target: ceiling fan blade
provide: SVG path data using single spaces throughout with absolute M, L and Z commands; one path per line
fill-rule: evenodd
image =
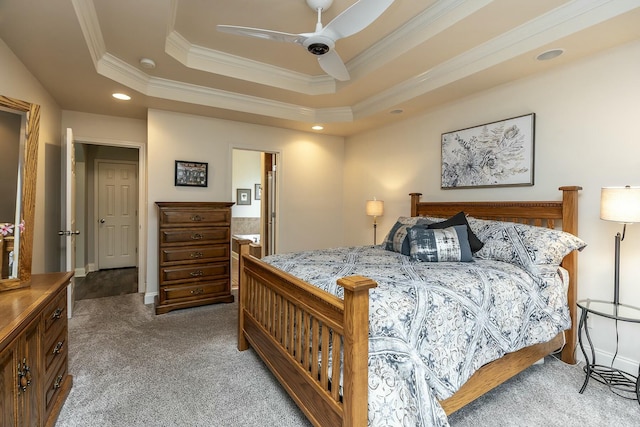
M 318 57 L 318 61 L 321 68 L 329 75 L 340 81 L 345 81 L 350 80 L 350 76 L 348 71 L 344 63 L 338 54 L 335 50 L 331 50 L 323 55 Z
M 360 0 L 348 8 L 326 25 L 319 33 L 335 40 L 348 37 L 361 31 L 375 21 L 395 0 Z
M 216 27 L 218 31 L 236 35 L 246 36 L 268 40 L 291 43 L 302 44 L 307 37 L 302 34 L 293 34 L 269 30 L 246 27 L 227 25 L 217 25 Z

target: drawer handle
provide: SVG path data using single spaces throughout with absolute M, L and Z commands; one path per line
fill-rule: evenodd
M 192 277 L 199 277 L 204 275 L 204 272 L 201 270 L 197 270 L 190 273 L 191 278 Z
M 64 342 L 60 341 L 56 344 L 56 345 L 52 353 L 55 355 L 59 354 L 61 350 L 64 345 Z
M 23 358 L 22 363 L 18 362 L 18 390 L 26 393 L 27 387 L 31 385 L 31 378 L 32 380 L 30 369 L 26 362 L 26 358 Z
M 53 313 L 51 317 L 52 320 L 56 319 L 54 320 L 60 319 L 61 315 L 64 310 L 63 308 L 57 308 Z
M 195 233 L 191 235 L 191 239 L 194 240 L 200 240 L 204 238 L 205 237 L 201 234 L 199 233 Z
M 190 291 L 191 294 L 194 295 L 199 295 L 203 293 L 205 291 L 201 288 L 197 288 Z
M 62 383 L 63 375 L 59 375 L 56 379 L 56 380 L 53 386 L 53 389 L 56 390 L 60 388 Z
M 203 253 L 201 252 L 192 252 L 191 254 L 191 258 L 198 259 L 203 257 Z
M 192 221 L 197 222 L 203 221 L 203 217 L 202 217 L 199 215 L 192 215 L 191 218 Z

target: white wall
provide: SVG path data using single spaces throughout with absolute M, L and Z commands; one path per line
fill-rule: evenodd
M 60 122 L 61 109 L 50 95 L 0 38 L 0 94 L 40 105 L 41 109 L 39 142 L 35 219 L 32 264 L 32 273 L 38 273 L 59 271 L 59 253 L 60 239 L 57 234 L 60 224 L 60 143 L 61 139 Z
M 155 253 L 158 238 L 156 201 L 232 201 L 232 152 L 234 148 L 254 149 L 278 153 L 280 161 L 277 182 L 278 189 L 277 208 L 277 234 L 279 252 L 338 246 L 343 245 L 343 209 L 341 189 L 343 185 L 342 165 L 344 161 L 344 143 L 342 138 L 288 130 L 157 110 L 149 110 L 148 121 L 148 245 L 149 250 L 146 301 L 150 302 L 157 289 L 158 284 L 157 257 Z M 174 160 L 191 160 L 209 162 L 208 188 L 174 187 Z
M 68 127 L 73 129 L 74 139 L 90 143 L 92 142 L 103 143 L 113 142 L 114 144 L 119 145 L 124 141 L 141 143 L 146 144 L 147 136 L 147 125 L 146 120 L 134 119 L 94 114 L 89 113 L 66 110 L 62 114 L 62 125 L 65 130 Z
M 589 244 L 579 257 L 579 299 L 586 298 L 611 300 L 613 285 L 613 238 L 622 227 L 599 219 L 600 187 L 612 185 L 640 185 L 640 135 L 637 124 L 640 113 L 640 41 L 603 52 L 570 66 L 499 87 L 390 126 L 348 138 L 345 151 L 345 179 L 344 194 L 346 243 L 361 244 L 370 241 L 371 219 L 364 214 L 364 201 L 374 195 L 385 201 L 385 215 L 379 219 L 379 232 L 384 236 L 400 215 L 409 215 L 409 192 L 422 192 L 424 200 L 507 200 L 530 199 L 555 200 L 560 198 L 559 185 L 579 185 L 584 188 L 579 197 L 579 236 Z M 536 112 L 535 159 L 535 185 L 531 187 L 440 190 L 440 137 L 442 133 L 524 114 Z M 640 225 L 628 227 L 626 237 L 622 244 L 621 277 L 621 301 L 640 308 Z M 640 354 L 640 341 L 632 338 L 639 336 L 638 326 L 620 323 L 620 351 L 618 357 L 636 364 Z M 605 322 L 592 316 L 593 336 L 601 353 L 613 354 L 615 334 L 612 322 Z

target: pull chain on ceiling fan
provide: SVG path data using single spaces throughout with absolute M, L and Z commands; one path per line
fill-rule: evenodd
M 343 61 L 334 48 L 337 40 L 348 37 L 361 31 L 373 22 L 392 4 L 394 0 L 359 0 L 336 17 L 324 27 L 321 20 L 323 11 L 327 10 L 334 0 L 306 0 L 307 4 L 317 13 L 318 18 L 314 32 L 310 33 L 293 34 L 276 31 L 229 25 L 217 25 L 217 30 L 232 34 L 301 45 L 311 53 L 317 56 L 320 67 L 329 75 L 338 80 L 345 81 L 350 79 L 348 71 Z

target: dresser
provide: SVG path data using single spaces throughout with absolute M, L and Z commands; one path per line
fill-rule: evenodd
M 66 290 L 72 275 L 71 273 L 50 273 L 31 276 L 30 286 L 0 293 L 0 425 L 4 427 L 31 426 L 53 426 L 72 385 L 72 377 L 68 373 L 68 343 Z
M 231 258 L 230 231 L 232 202 L 156 202 L 159 212 L 159 229 L 158 233 L 159 249 L 159 289 L 155 304 L 156 314 L 166 313 L 172 310 L 222 302 L 229 303 L 235 301 L 231 291 Z

